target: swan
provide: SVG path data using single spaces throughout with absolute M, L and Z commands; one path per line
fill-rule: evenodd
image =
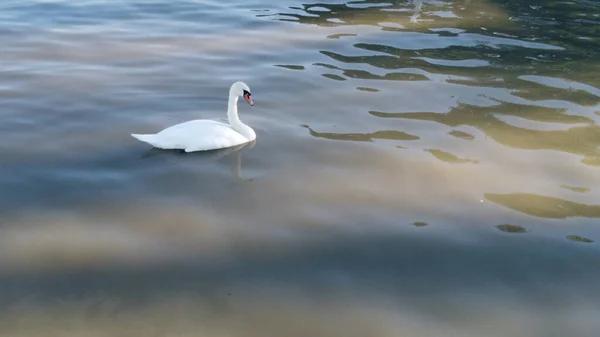
M 205 151 L 227 148 L 236 146 L 256 140 L 256 135 L 253 129 L 241 122 L 238 116 L 237 103 L 240 95 L 252 106 L 254 105 L 248 85 L 243 82 L 239 81 L 232 84 L 229 91 L 229 95 L 227 115 L 229 124 L 216 121 L 203 119 L 184 122 L 167 128 L 155 134 L 131 134 L 134 138 L 160 149 L 182 149 L 186 152 Z

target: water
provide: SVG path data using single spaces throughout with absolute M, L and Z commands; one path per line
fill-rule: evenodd
M 296 0 L 276 1 L 65 1 L 19 0 L 0 3 L 0 212 L 0 331 L 3 336 L 543 336 L 599 336 L 600 254 L 600 168 L 600 3 L 593 1 L 335 1 L 305 4 Z M 129 133 L 149 133 L 193 118 L 225 119 L 227 91 L 236 79 L 249 83 L 256 106 L 240 105 L 240 118 L 256 130 L 257 143 L 227 151 L 187 154 L 152 149 L 130 137 Z

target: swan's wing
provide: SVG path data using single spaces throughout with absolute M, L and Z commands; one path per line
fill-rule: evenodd
M 155 147 L 166 149 L 184 149 L 188 152 L 225 148 L 238 145 L 249 141 L 239 133 L 232 129 L 230 125 L 212 120 L 194 120 L 175 125 L 167 128 L 152 136 L 152 142 Z

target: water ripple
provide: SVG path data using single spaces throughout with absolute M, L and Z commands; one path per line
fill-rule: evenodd
M 288 331 L 306 335 L 442 335 L 451 330 L 462 336 L 500 336 L 594 335 L 597 287 L 598 244 L 600 160 L 600 8 L 595 1 L 410 0 L 404 1 L 369 0 L 300 2 L 296 0 L 173 1 L 109 0 L 9 0 L 0 2 L 0 191 L 0 287 L 0 333 L 9 336 L 53 334 L 107 330 L 107 334 L 126 334 L 133 320 L 167 326 L 153 314 L 173 324 L 171 307 L 194 315 L 170 332 L 198 332 L 197 304 L 202 308 L 202 328 L 207 334 L 260 336 L 281 335 L 280 320 Z M 167 126 L 195 118 L 226 119 L 228 87 L 240 79 L 251 85 L 255 107 L 240 106 L 240 118 L 255 129 L 259 138 L 251 146 L 208 153 L 188 154 L 154 149 L 129 137 L 131 132 L 155 132 Z M 121 326 L 99 320 L 92 298 L 128 302 L 127 310 L 117 311 Z M 31 298 L 24 312 L 11 315 L 11 308 Z M 180 295 L 191 305 L 161 304 Z M 155 314 L 144 311 L 141 300 L 157 305 Z M 278 312 L 256 310 L 256 303 L 266 303 Z

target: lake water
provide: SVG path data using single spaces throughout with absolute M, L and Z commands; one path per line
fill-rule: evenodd
M 600 335 L 600 5 L 598 1 L 472 1 L 468 0 L 342 1 L 303 4 L 297 0 L 171 1 L 117 0 L 5 0 L 0 3 L 0 328 L 1 336 L 497 336 L 590 337 Z M 250 85 L 255 106 L 240 103 L 240 118 L 256 130 L 257 142 L 233 150 L 188 154 L 154 149 L 132 138 L 129 133 L 152 133 L 174 124 L 196 118 L 225 119 L 228 86 L 241 79 Z

